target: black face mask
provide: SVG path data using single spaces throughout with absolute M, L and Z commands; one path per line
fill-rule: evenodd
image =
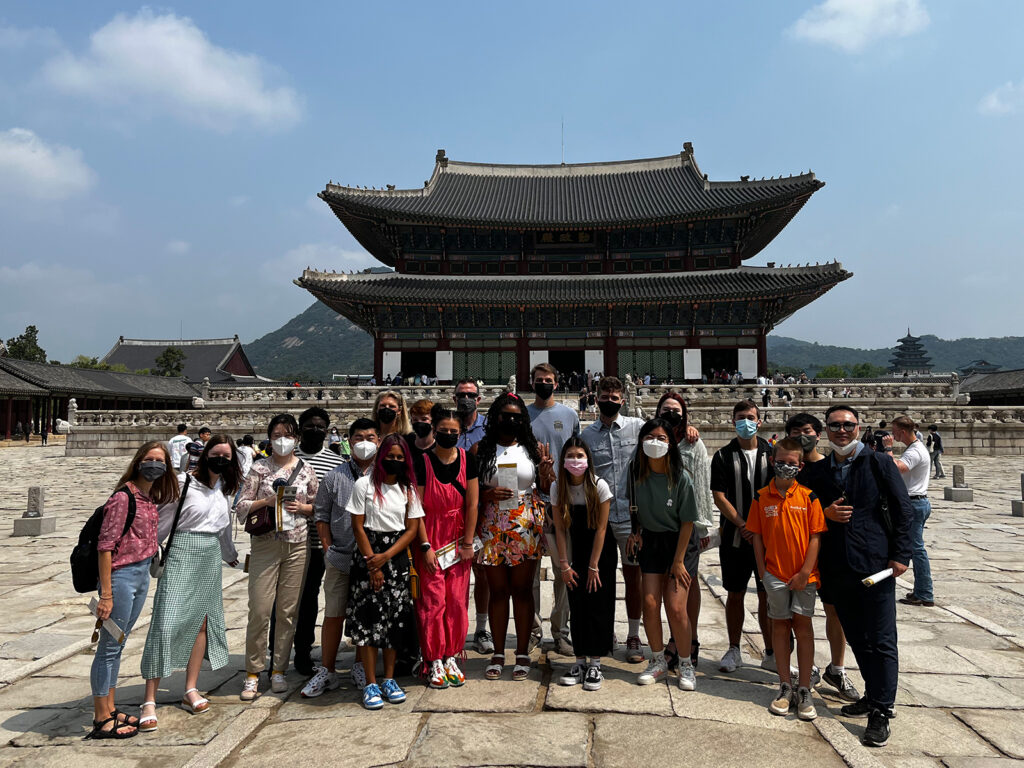
M 607 417 L 615 417 L 619 412 L 623 404 L 617 402 L 605 400 L 606 401 L 598 401 L 597 404 L 601 414 Z
M 505 438 L 514 437 L 518 434 L 520 421 L 520 416 L 511 414 L 506 414 L 501 417 L 497 426 L 499 434 Z
M 674 429 L 678 428 L 682 422 L 682 414 L 672 410 L 668 410 L 666 411 L 662 411 L 659 418 L 665 421 Z
M 382 460 L 382 466 L 385 473 L 395 475 L 401 477 L 405 467 L 405 459 L 400 460 L 388 458 Z
M 535 395 L 542 400 L 546 400 L 552 396 L 554 389 L 554 385 L 551 383 L 546 383 L 536 382 L 533 387 Z
M 209 456 L 207 462 L 210 471 L 219 475 L 227 471 L 232 465 L 232 459 L 227 456 Z
M 382 424 L 390 424 L 394 422 L 397 417 L 397 411 L 387 408 L 382 408 L 377 411 L 378 421 Z
M 428 422 L 416 422 L 412 424 L 412 430 L 418 438 L 425 438 L 432 432 L 432 425 Z
M 306 428 L 301 433 L 301 444 L 307 446 L 310 450 L 315 452 L 321 450 L 326 438 L 326 432 L 322 430 L 314 428 Z
M 454 448 L 457 444 L 460 436 L 458 434 L 444 433 L 437 433 L 435 436 L 435 440 L 438 446 L 445 449 L 449 449 Z
M 476 396 L 469 394 L 465 395 L 456 396 L 457 410 L 462 413 L 470 413 L 476 409 Z

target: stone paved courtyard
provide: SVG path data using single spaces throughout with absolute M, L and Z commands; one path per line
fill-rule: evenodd
M 716 663 L 726 646 L 717 557 L 713 551 L 702 560 L 701 656 L 697 692 L 679 693 L 674 682 L 642 688 L 633 683 L 640 666 L 625 664 L 621 646 L 605 668 L 606 681 L 599 693 L 559 687 L 552 682 L 572 660 L 538 648 L 529 682 L 483 681 L 484 658 L 469 652 L 466 687 L 436 692 L 407 679 L 408 702 L 377 713 L 365 712 L 351 683 L 308 702 L 297 694 L 303 678 L 290 672 L 291 691 L 283 695 L 265 694 L 251 706 L 239 702 L 246 607 L 246 576 L 225 568 L 225 607 L 232 660 L 227 668 L 201 674 L 200 685 L 214 704 L 211 714 L 192 717 L 175 705 L 184 690 L 182 673 L 162 682 L 159 731 L 122 742 L 82 742 L 91 716 L 89 683 L 92 619 L 86 608 L 88 598 L 73 591 L 66 559 L 83 520 L 107 495 L 127 461 L 123 458 L 64 458 L 63 447 L 0 448 L 0 767 L 97 764 L 108 766 L 280 766 L 290 761 L 308 766 L 626 766 L 650 761 L 659 766 L 735 765 L 968 766 L 1009 765 L 1024 759 L 1024 519 L 1010 517 L 1010 500 L 1019 497 L 1024 460 L 995 458 L 962 458 L 976 500 L 971 504 L 944 503 L 940 486 L 932 486 L 933 515 L 926 534 L 940 608 L 898 608 L 902 673 L 891 742 L 885 749 L 869 751 L 857 741 L 865 722 L 838 717 L 839 702 L 822 687 L 816 699 L 820 718 L 813 723 L 773 717 L 765 710 L 774 688 L 774 676 L 757 668 L 762 648 L 754 617 L 747 616 L 744 652 L 748 665 L 730 676 L 718 673 Z M 39 538 L 12 538 L 13 519 L 24 512 L 29 485 L 44 485 L 48 512 L 58 514 L 56 532 Z M 118 703 L 138 706 L 144 693 L 139 667 L 149 610 L 126 647 Z M 823 615 L 815 618 L 818 665 L 828 662 Z M 625 637 L 625 616 L 620 583 L 617 633 Z M 338 668 L 349 669 L 353 653 L 347 648 Z M 747 610 L 757 607 L 751 592 Z M 910 571 L 900 584 L 912 584 Z

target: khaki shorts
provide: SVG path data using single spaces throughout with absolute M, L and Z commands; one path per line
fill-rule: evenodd
M 325 618 L 344 618 L 349 598 L 349 574 L 334 567 L 329 563 L 325 563 L 324 585 L 325 599 Z
M 621 565 L 636 566 L 640 566 L 636 558 L 627 556 L 627 541 L 631 532 L 631 524 L 629 521 L 614 523 L 609 521 L 608 528 L 613 533 L 617 546 L 618 544 Z
M 808 584 L 802 591 L 793 591 L 788 588 L 787 583 L 766 572 L 762 582 L 767 596 L 768 618 L 778 620 L 785 620 L 792 619 L 794 613 L 811 618 L 814 614 L 817 589 L 816 584 Z

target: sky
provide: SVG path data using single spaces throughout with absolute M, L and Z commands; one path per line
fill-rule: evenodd
M 456 160 L 507 163 L 558 163 L 563 122 L 565 163 L 609 161 L 676 154 L 691 140 L 697 162 L 713 181 L 814 171 L 826 184 L 751 265 L 841 261 L 855 276 L 778 326 L 775 333 L 823 343 L 865 347 L 891 347 L 906 330 L 948 338 L 1024 335 L 1024 306 L 1014 281 L 1024 234 L 1024 45 L 1024 4 L 1013 0 L 814 0 L 667 2 L 367 3 L 182 2 L 158 7 L 109 2 L 12 2 L 0 4 L 0 336 L 8 340 L 33 323 L 51 359 L 104 355 L 118 338 L 257 338 L 309 306 L 312 297 L 292 283 L 305 267 L 351 271 L 375 264 L 316 196 L 329 180 L 363 186 L 417 188 L 431 175 L 437 148 Z

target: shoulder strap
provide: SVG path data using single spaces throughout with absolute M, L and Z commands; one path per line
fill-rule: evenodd
M 178 525 L 179 519 L 187 493 L 192 475 L 187 472 L 185 482 L 181 492 L 166 547 L 165 547 L 161 556 L 160 563 L 162 566 L 164 564 L 172 543 Z
M 287 481 L 286 485 L 291 486 L 296 479 L 304 464 L 303 459 L 298 459 L 297 463 L 290 475 Z
M 130 529 L 136 516 L 136 501 L 133 493 L 125 486 L 114 493 L 111 498 L 119 492 L 124 492 L 128 497 L 128 509 L 126 516 L 125 523 L 120 537 L 115 545 L 113 552 L 116 554 L 121 542 Z

